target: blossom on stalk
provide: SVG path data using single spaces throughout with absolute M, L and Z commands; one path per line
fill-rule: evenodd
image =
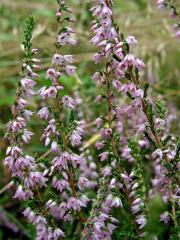
M 50 147 L 52 155 L 50 170 L 50 175 L 52 179 L 52 186 L 54 194 L 50 195 L 46 203 L 46 207 L 51 214 L 52 218 L 62 222 L 73 222 L 76 218 L 81 222 L 85 221 L 82 213 L 82 209 L 87 206 L 89 200 L 85 194 L 85 189 L 90 186 L 87 177 L 81 175 L 81 169 L 83 168 L 84 158 L 79 154 L 73 152 L 75 147 L 80 147 L 82 143 L 84 132 L 81 122 L 75 120 L 76 101 L 71 97 L 62 93 L 63 87 L 61 83 L 61 77 L 64 75 L 69 76 L 75 73 L 76 68 L 73 64 L 73 55 L 62 55 L 61 50 L 64 45 L 76 45 L 75 32 L 72 28 L 66 26 L 67 19 L 70 24 L 72 18 L 68 16 L 71 11 L 66 5 L 64 1 L 58 1 L 59 9 L 56 16 L 58 27 L 56 42 L 56 52 L 52 58 L 52 62 L 53 66 L 46 71 L 46 78 L 51 81 L 51 85 L 47 87 L 42 87 L 39 92 L 42 100 L 45 100 L 43 108 L 38 111 L 39 117 L 48 121 L 47 126 L 43 129 L 43 133 L 41 139 L 44 143 L 45 146 Z M 61 233 L 58 229 L 57 234 L 59 233 L 61 238 L 66 235 Z

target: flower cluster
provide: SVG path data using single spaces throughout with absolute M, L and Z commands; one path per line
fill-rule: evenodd
M 139 147 L 147 148 L 152 142 L 156 149 L 152 155 L 152 161 L 155 156 L 160 154 L 160 158 L 156 166 L 160 163 L 163 167 L 160 171 L 161 181 L 163 177 L 161 188 L 161 194 L 165 191 L 166 201 L 172 207 L 170 215 L 176 229 L 177 226 L 176 215 L 178 192 L 178 185 L 176 180 L 177 162 L 174 155 L 177 155 L 177 141 L 172 142 L 171 138 L 167 137 L 167 142 L 170 148 L 166 149 L 166 143 L 163 131 L 165 128 L 165 110 L 162 102 L 152 103 L 152 99 L 149 99 L 147 95 L 149 84 L 140 80 L 140 72 L 144 69 L 145 65 L 142 60 L 130 53 L 130 49 L 136 45 L 137 41 L 134 36 L 129 36 L 125 38 L 114 23 L 114 21 L 111 7 L 112 5 L 111 1 L 100 0 L 91 10 L 93 14 L 96 18 L 91 29 L 96 35 L 91 39 L 91 43 L 99 49 L 99 52 L 94 54 L 93 59 L 95 63 L 104 62 L 105 66 L 104 71 L 98 71 L 93 76 L 93 80 L 97 81 L 99 85 L 104 86 L 104 92 L 97 98 L 98 104 L 103 103 L 103 99 L 106 100 L 107 110 L 106 115 L 95 120 L 103 140 L 97 144 L 98 149 L 107 149 L 99 154 L 100 161 L 105 161 L 107 166 L 103 169 L 104 177 L 108 179 L 106 182 L 107 189 L 111 189 L 112 182 L 116 184 L 116 190 L 119 184 L 123 190 L 125 197 L 131 208 L 134 225 L 134 229 L 138 237 L 146 235 L 142 230 L 147 222 L 146 215 L 148 211 L 146 203 L 147 199 L 145 192 L 142 167 L 137 148 L 134 149 L 134 144 L 128 144 L 128 138 L 131 138 L 131 131 L 123 132 L 127 123 L 132 122 L 129 127 L 138 130 L 136 131 Z M 127 172 L 129 168 L 126 171 L 126 165 L 123 164 L 122 159 L 126 159 L 130 163 L 134 163 L 135 172 L 131 170 L 129 174 Z M 118 102 L 118 98 L 119 93 L 125 98 L 127 98 L 126 102 Z M 114 198 L 118 198 L 121 203 L 121 196 L 116 195 L 113 190 Z M 99 196 L 101 200 L 101 205 L 105 201 L 105 197 Z M 93 223 L 95 227 L 98 222 L 98 218 L 93 216 L 97 221 Z M 97 235 L 95 230 L 92 239 Z M 120 174 L 123 179 L 118 178 Z M 122 204 L 118 204 L 117 207 L 122 206 Z M 167 169 L 167 164 L 171 169 Z M 103 235 L 98 238 L 103 239 Z M 161 170 L 165 167 L 165 171 Z M 174 167 L 175 171 L 171 171 Z M 121 143 L 119 147 L 119 140 Z M 105 129 L 104 124 L 107 126 Z
M 7 157 L 6 157 L 4 162 L 11 172 L 15 182 L 17 186 L 17 190 L 14 197 L 20 199 L 20 200 L 31 199 L 38 188 L 46 185 L 47 177 L 46 179 L 47 171 L 45 166 L 41 166 L 37 164 L 34 157 L 26 154 L 23 149 L 23 145 L 29 143 L 33 133 L 27 129 L 27 125 L 31 118 L 33 114 L 33 112 L 27 108 L 30 104 L 30 100 L 35 94 L 34 86 L 36 85 L 36 81 L 32 78 L 37 78 L 38 74 L 33 71 L 40 68 L 38 67 L 39 60 L 33 57 L 37 53 L 37 49 L 32 49 L 31 44 L 32 31 L 34 26 L 34 21 L 33 17 L 29 17 L 26 22 L 26 25 L 24 33 L 24 56 L 21 74 L 21 78 L 19 82 L 16 94 L 16 101 L 12 107 L 12 111 L 13 119 L 8 123 L 7 130 L 8 128 L 7 134 L 10 144 L 6 152 Z
M 53 231 L 52 227 L 49 226 L 46 218 L 42 216 L 37 214 L 34 212 L 28 207 L 29 208 L 25 209 L 23 213 L 25 217 L 29 220 L 29 222 L 35 226 L 36 230 L 36 239 L 40 239 L 38 240 L 45 239 L 49 239 L 58 240 L 59 238 L 64 236 L 64 234 L 61 229 L 57 228 Z
M 139 186 L 133 179 L 129 178 L 130 182 L 124 181 L 124 178 L 119 176 L 127 176 L 124 173 L 125 169 L 119 161 L 122 156 L 130 161 L 133 160 L 126 137 L 120 139 L 119 134 L 123 132 L 123 117 L 127 116 L 131 122 L 135 112 L 139 111 L 141 104 L 141 100 L 143 97 L 143 90 L 137 88 L 136 84 L 132 82 L 126 84 L 120 81 L 120 80 L 126 76 L 128 71 L 134 67 L 139 71 L 143 69 L 145 65 L 140 59 L 136 58 L 133 54 L 125 52 L 126 48 L 133 47 L 138 43 L 134 36 L 128 36 L 126 39 L 120 38 L 119 33 L 114 24 L 111 7 L 111 3 L 108 1 L 99 1 L 97 5 L 90 10 L 97 19 L 92 23 L 94 24 L 91 29 L 95 32 L 95 36 L 91 39 L 91 43 L 97 46 L 100 50 L 99 52 L 94 54 L 93 59 L 96 63 L 103 61 L 105 62 L 105 70 L 97 72 L 93 75 L 93 79 L 103 86 L 105 86 L 105 92 L 101 96 L 105 96 L 107 108 L 107 116 L 101 116 L 95 121 L 103 140 L 95 145 L 100 150 L 107 149 L 99 154 L 100 161 L 106 161 L 106 165 L 102 170 L 103 178 L 106 183 L 106 187 L 110 190 L 107 193 L 109 204 L 109 211 L 106 212 L 106 221 L 111 227 L 110 215 L 108 216 L 112 207 L 122 207 L 123 205 L 119 191 L 123 191 L 126 198 L 132 209 L 132 215 L 133 215 L 139 212 L 143 202 L 140 198 L 135 199 L 135 189 Z M 116 95 L 112 92 L 113 88 L 117 90 L 118 93 L 125 94 L 129 94 L 133 100 L 131 104 L 125 105 L 119 104 Z M 138 229 L 140 229 L 144 227 L 146 223 L 145 215 L 141 214 L 134 217 L 134 224 L 138 237 L 142 235 Z M 105 224 L 101 224 L 101 233 L 99 236 L 96 230 L 93 231 L 94 235 L 89 239 L 94 239 L 93 237 L 98 236 L 100 240 L 106 237 L 110 237 L 115 227 L 108 229 Z M 94 229 L 98 224 L 99 219 L 97 214 L 101 212 L 104 213 L 102 208 L 98 208 L 96 214 L 94 212 L 91 217 L 90 223 L 93 223 Z M 141 125 L 144 119 L 143 116 L 138 119 L 138 123 Z M 105 202 L 106 206 L 105 197 L 101 196 L 101 190 L 100 192 L 100 200 Z M 121 149 L 117 143 L 117 140 L 122 142 Z M 107 122 L 107 128 L 103 127 Z M 103 97 L 102 97 L 100 102 L 103 103 Z M 103 227 L 107 230 L 103 232 Z M 133 123 L 137 123 L 137 121 L 133 121 Z M 97 202 L 99 201 L 97 197 Z
M 160 100 L 153 101 L 153 97 L 149 97 L 149 83 L 142 79 L 145 63 L 133 54 L 132 49 L 139 43 L 134 36 L 124 36 L 114 21 L 112 0 L 96 0 L 95 5 L 90 10 L 94 18 L 91 29 L 94 34 L 90 42 L 99 50 L 92 56 L 95 64 L 101 63 L 102 69 L 95 72 L 92 78 L 97 84 L 100 93 L 96 98 L 95 104 L 99 106 L 96 118 L 93 111 L 89 119 L 93 122 L 87 124 L 83 108 L 87 103 L 80 98 L 77 88 L 69 97 L 62 81 L 75 74 L 76 68 L 73 63 L 73 55 L 63 54 L 69 46 L 74 47 L 77 43 L 75 31 L 72 27 L 74 22 L 71 16 L 73 11 L 67 6 L 64 0 L 58 0 L 58 10 L 55 15 L 57 22 L 56 49 L 50 65 L 47 69 L 45 75 L 46 83 L 36 92 L 35 88 L 37 75 L 34 70 L 39 68 L 39 60 L 33 57 L 37 53 L 37 49 L 33 49 L 31 41 L 34 22 L 32 16 L 27 19 L 23 42 L 25 55 L 23 61 L 20 81 L 17 90 L 15 103 L 12 108 L 13 119 L 8 124 L 7 135 L 9 142 L 4 163 L 12 173 L 13 183 L 17 186 L 15 198 L 24 201 L 26 206 L 23 214 L 34 227 L 36 231 L 36 239 L 43 240 L 75 239 L 88 240 L 103 240 L 118 239 L 122 236 L 126 239 L 152 238 L 148 232 L 148 224 L 152 199 L 158 195 L 165 202 L 164 207 L 158 216 L 158 221 L 163 224 L 169 224 L 168 233 L 171 239 L 178 239 L 179 229 L 178 215 L 179 199 L 180 144 L 177 139 L 170 134 L 169 119 L 164 102 Z M 32 120 L 33 113 L 30 109 L 31 99 L 36 93 L 40 99 L 40 106 L 36 114 L 43 126 L 40 139 L 45 150 L 44 154 L 37 159 L 35 152 L 32 156 L 25 154 L 24 145 L 29 143 L 34 134 L 27 129 L 28 122 Z M 177 16 L 177 10 L 171 5 L 170 1 L 158 1 L 158 6 L 171 7 Z M 147 179 L 146 173 L 147 165 L 151 170 Z M 91 137 L 87 141 L 86 136 Z M 154 235 L 152 239 L 158 239 Z
M 75 32 L 72 28 L 65 26 L 66 20 L 70 23 L 74 22 L 73 18 L 65 16 L 73 11 L 65 5 L 65 1 L 59 1 L 59 9 L 56 16 L 58 27 L 56 41 L 56 52 L 53 57 L 52 60 L 53 67 L 49 68 L 46 73 L 46 77 L 52 84 L 48 87 L 43 87 L 38 91 L 43 101 L 43 107 L 39 110 L 38 114 L 41 119 L 48 120 L 48 125 L 44 129 L 40 140 L 43 140 L 46 147 L 50 146 L 51 153 L 54 155 L 50 165 L 50 170 L 49 174 L 52 179 L 52 187 L 54 192 L 46 202 L 46 207 L 54 219 L 65 222 L 73 222 L 77 217 L 81 223 L 85 220 L 82 214 L 82 208 L 86 207 L 89 200 L 87 196 L 84 193 L 85 189 L 89 186 L 89 180 L 80 174 L 84 164 L 84 158 L 79 154 L 74 152 L 74 148 L 81 147 L 83 135 L 84 135 L 83 122 L 75 120 L 76 101 L 68 95 L 61 94 L 63 87 L 60 83 L 63 75 L 72 76 L 75 72 L 76 68 L 73 64 L 73 55 L 62 55 L 61 51 L 63 46 L 68 45 L 75 45 L 76 41 L 74 37 Z

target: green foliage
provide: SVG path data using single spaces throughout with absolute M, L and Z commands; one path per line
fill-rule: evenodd
M 156 102 L 156 110 L 159 117 L 159 118 L 164 119 L 166 115 L 167 110 L 165 104 L 165 102 L 160 100 L 159 100 L 157 101 Z
M 148 97 L 147 96 L 147 94 L 149 87 L 149 83 L 146 82 L 144 85 L 144 98 Z
M 149 122 L 151 130 L 154 132 L 154 114 L 153 107 L 151 103 L 147 103 L 147 110 Z
M 146 229 L 147 234 L 145 238 L 145 240 L 149 240 L 153 238 L 155 236 L 157 236 L 159 240 L 164 240 L 165 238 L 163 237 L 167 236 L 166 240 L 167 238 L 168 240 L 167 231 L 166 233 L 168 226 L 163 224 L 164 223 L 160 223 L 160 217 L 159 217 L 162 212 L 165 211 L 165 206 L 161 197 L 157 195 L 155 196 L 154 196 L 148 206 L 149 210 L 149 215 L 147 225 L 145 231 Z
M 23 42 L 25 53 L 25 55 L 27 58 L 32 55 L 31 49 L 32 47 L 31 39 L 32 39 L 33 30 L 35 25 L 35 21 L 33 16 L 29 16 L 26 20 L 24 28 L 24 38 Z
M 130 231 L 117 231 L 117 233 L 115 235 L 114 239 L 118 239 L 121 240 L 125 239 L 132 240 L 138 239 L 134 233 Z

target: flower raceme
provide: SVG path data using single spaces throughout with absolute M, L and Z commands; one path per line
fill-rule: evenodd
M 48 124 L 44 129 L 41 138 L 43 141 L 45 146 L 50 148 L 53 158 L 50 164 L 50 170 L 49 174 L 52 179 L 52 191 L 57 192 L 57 196 L 55 193 L 46 201 L 46 207 L 50 213 L 52 218 L 57 221 L 68 222 L 74 222 L 77 218 L 80 222 L 84 222 L 84 218 L 82 214 L 82 208 L 87 206 L 89 199 L 84 193 L 89 184 L 89 180 L 78 173 L 83 168 L 84 162 L 84 157 L 78 154 L 77 151 L 81 144 L 84 133 L 83 126 L 80 121 L 75 120 L 76 101 L 68 95 L 62 95 L 61 92 L 64 87 L 60 84 L 62 75 L 72 76 L 75 72 L 76 68 L 73 64 L 73 55 L 62 55 L 61 52 L 63 46 L 68 45 L 76 45 L 75 32 L 72 28 L 64 26 L 67 18 L 69 22 L 73 22 L 70 18 L 65 15 L 72 12 L 66 5 L 64 1 L 59 1 L 59 10 L 56 14 L 57 23 L 58 27 L 56 41 L 56 53 L 53 55 L 52 60 L 53 68 L 49 68 L 46 73 L 46 78 L 50 80 L 51 84 L 48 88 L 44 86 L 38 91 L 43 101 L 42 102 L 43 106 L 38 113 L 39 117 L 45 120 L 48 120 Z M 72 115 L 74 116 L 72 120 L 66 120 Z M 77 148 L 76 153 L 74 152 L 74 148 Z M 64 232 L 61 236 L 65 236 Z
M 170 164 L 177 167 L 177 163 L 174 158 L 179 146 L 175 144 L 166 146 L 161 142 L 163 138 L 165 122 L 162 116 L 159 119 L 155 114 L 151 102 L 148 98 L 146 92 L 148 85 L 147 83 L 140 83 L 139 75 L 145 66 L 144 62 L 130 53 L 130 49 L 136 45 L 137 41 L 134 36 L 129 36 L 125 38 L 114 23 L 112 9 L 112 5 L 111 1 L 100 0 L 102 1 L 97 1 L 97 5 L 90 9 L 95 19 L 91 28 L 95 35 L 90 42 L 97 47 L 99 51 L 93 55 L 93 59 L 96 64 L 102 62 L 105 64 L 105 70 L 96 72 L 93 76 L 93 80 L 97 81 L 99 85 L 105 86 L 104 92 L 98 96 L 98 104 L 103 104 L 103 99 L 106 100 L 107 110 L 107 116 L 102 116 L 95 121 L 103 141 L 98 143 L 97 148 L 100 150 L 107 149 L 99 154 L 100 161 L 104 161 L 107 163 L 103 171 L 102 182 L 98 194 L 97 198 L 94 203 L 93 211 L 88 220 L 82 239 L 102 239 L 110 237 L 113 232 L 107 227 L 110 222 L 110 218 L 104 222 L 99 223 L 98 213 L 103 213 L 102 205 L 106 195 L 110 194 L 111 198 L 115 204 L 110 204 L 111 206 L 122 207 L 120 194 L 110 190 L 104 195 L 105 188 L 109 189 L 113 188 L 123 190 L 126 199 L 131 209 L 134 226 L 137 237 L 142 237 L 147 234 L 143 230 L 147 222 L 147 215 L 148 211 L 147 204 L 148 199 L 145 192 L 144 180 L 141 159 L 138 152 L 139 151 L 134 141 L 128 141 L 127 136 L 123 136 L 123 121 L 128 118 L 127 123 L 131 121 L 130 126 L 138 130 L 140 140 L 138 141 L 139 145 L 146 147 L 150 145 L 149 138 L 159 147 L 152 153 L 152 159 L 160 157 L 156 166 L 160 164 L 165 165 Z M 174 194 L 178 192 L 178 186 L 174 176 L 168 169 L 161 166 L 162 170 L 161 175 L 162 180 L 161 190 L 163 197 L 166 202 L 171 204 L 171 212 L 172 220 L 176 229 L 177 226 L 176 215 L 177 202 Z M 112 88 L 123 96 L 128 96 L 131 100 L 129 104 L 118 103 L 117 95 Z M 126 159 L 130 163 L 134 162 L 134 170 L 127 174 L 127 171 L 121 159 Z M 102 128 L 103 122 L 107 122 L 109 126 L 106 128 Z M 119 147 L 116 139 L 122 143 Z M 127 78 L 127 83 L 123 81 Z M 95 226 L 99 226 L 98 231 Z M 167 154 L 170 153 L 171 159 Z M 174 189 L 171 187 L 174 183 Z M 121 176 L 121 180 L 117 175 Z M 109 209 L 108 214 L 111 214 Z
M 21 74 L 21 78 L 18 85 L 16 96 L 16 100 L 12 108 L 13 120 L 10 121 L 7 126 L 7 136 L 11 145 L 7 149 L 6 153 L 7 157 L 5 158 L 4 162 L 11 172 L 17 186 L 17 190 L 14 197 L 20 200 L 24 200 L 33 198 L 34 192 L 37 187 L 46 186 L 47 178 L 47 170 L 36 163 L 35 158 L 26 154 L 23 149 L 23 145 L 30 143 L 31 137 L 35 134 L 30 131 L 27 128 L 28 121 L 30 121 L 33 114 L 31 110 L 27 109 L 30 104 L 30 100 L 36 93 L 35 89 L 36 81 L 32 78 L 37 78 L 38 74 L 33 72 L 40 67 L 37 65 L 40 61 L 33 56 L 37 53 L 37 50 L 29 46 L 29 42 L 31 38 L 34 24 L 34 20 L 33 17 L 29 17 L 26 22 L 26 27 L 24 32 L 25 38 L 23 43 L 24 45 L 24 56 Z

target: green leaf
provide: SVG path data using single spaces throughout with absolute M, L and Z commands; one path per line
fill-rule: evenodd
M 159 118 L 164 119 L 165 119 L 166 111 L 167 113 L 166 107 L 164 101 L 160 100 L 159 100 L 155 103 L 156 105 L 156 109 L 157 113 L 159 116 Z

